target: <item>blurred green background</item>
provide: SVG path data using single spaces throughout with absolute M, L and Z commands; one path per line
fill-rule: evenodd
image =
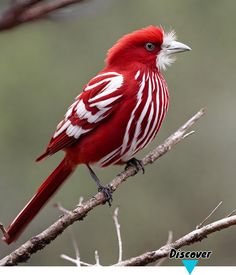
M 55 15 L 44 20 L 23 25 L 12 30 L 0 33 L 0 194 L 0 221 L 7 225 L 25 204 L 40 184 L 58 164 L 64 153 L 59 153 L 38 165 L 33 161 L 44 149 L 51 136 L 73 98 L 80 92 L 83 85 L 103 67 L 106 52 L 118 38 L 129 32 L 151 24 L 162 25 L 167 30 L 174 28 L 180 41 L 192 47 L 192 52 L 179 55 L 176 63 L 164 73 L 170 90 L 171 100 L 168 115 L 158 136 L 151 146 L 141 152 L 140 157 L 147 153 L 203 106 L 207 108 L 207 114 L 195 127 L 196 133 L 182 142 L 152 166 L 147 166 L 145 176 L 140 174 L 130 179 L 115 192 L 113 207 L 101 206 L 92 211 L 84 221 L 75 223 L 71 228 L 79 247 L 82 260 L 93 263 L 95 249 L 99 252 L 101 263 L 106 265 L 114 263 L 118 256 L 117 238 L 112 217 L 115 207 L 120 206 L 119 218 L 124 248 L 124 259 L 158 248 L 166 242 L 169 230 L 173 230 L 175 239 L 194 229 L 211 210 L 222 200 L 223 204 L 211 220 L 223 217 L 236 207 L 235 195 L 236 191 L 235 175 L 236 149 L 235 104 L 236 100 L 235 83 L 236 62 L 235 51 L 236 37 L 235 26 L 236 1 L 171 0 L 112 0 L 91 0 L 88 4 L 76 6 L 73 13 Z M 65 208 L 72 208 L 78 203 L 80 195 L 88 199 L 95 193 L 96 189 L 88 174 L 86 168 L 81 166 L 30 225 L 22 236 L 19 241 L 9 247 L 0 242 L 0 257 L 4 256 L 32 236 L 49 226 L 61 213 L 51 206 L 56 202 L 61 202 Z M 213 250 L 210 260 L 201 260 L 199 265 L 235 265 L 236 227 L 228 229 L 210 236 L 199 244 L 184 249 Z M 32 257 L 27 265 L 69 265 L 70 263 L 60 258 L 60 253 L 75 256 L 69 229 L 50 245 Z M 123 167 L 111 167 L 103 170 L 95 170 L 103 182 L 108 183 Z M 166 260 L 165 265 L 180 264 L 172 260 Z M 6 2 L 1 1 L 2 8 Z

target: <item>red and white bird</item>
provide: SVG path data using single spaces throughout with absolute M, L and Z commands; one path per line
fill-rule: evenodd
M 142 167 L 142 163 L 133 157 L 137 152 L 149 144 L 155 137 L 160 128 L 167 111 L 169 102 L 169 97 L 167 85 L 160 71 L 171 64 L 174 60 L 172 53 L 188 51 L 191 49 L 186 45 L 176 41 L 175 31 L 165 33 L 161 27 L 150 26 L 123 36 L 108 52 L 105 68 L 98 73 L 95 77 L 91 79 L 67 111 L 64 118 L 59 124 L 45 151 L 37 160 L 38 161 L 63 149 L 66 155 L 60 164 L 42 184 L 33 197 L 19 214 L 8 228 L 3 240 L 9 244 L 17 239 L 24 229 L 60 186 L 79 164 L 86 164 L 100 191 L 103 192 L 110 205 L 111 199 L 111 193 L 108 188 L 102 186 L 90 166 L 95 165 L 102 167 L 114 164 L 127 164 Z

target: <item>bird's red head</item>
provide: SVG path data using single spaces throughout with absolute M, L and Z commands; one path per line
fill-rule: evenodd
M 148 27 L 135 31 L 122 37 L 108 52 L 106 61 L 108 65 L 113 66 L 118 66 L 124 68 L 132 66 L 147 66 L 153 68 L 164 69 L 173 62 L 174 59 L 171 56 L 172 53 L 180 52 L 190 50 L 190 48 L 182 43 L 175 41 L 176 38 L 174 30 L 166 34 L 163 29 L 159 27 L 153 26 L 148 26 Z

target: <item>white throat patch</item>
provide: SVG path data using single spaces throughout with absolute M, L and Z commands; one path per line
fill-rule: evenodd
M 170 55 L 167 51 L 168 46 L 172 43 L 171 42 L 175 41 L 177 37 L 176 38 L 176 34 L 174 30 L 169 31 L 171 32 L 165 33 L 164 32 L 164 37 L 162 45 L 162 48 L 157 57 L 156 62 L 156 66 L 161 70 L 166 70 L 166 68 L 175 62 L 176 58 L 172 55 Z

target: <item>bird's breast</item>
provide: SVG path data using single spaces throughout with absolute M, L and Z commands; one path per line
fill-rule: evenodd
M 95 164 L 101 167 L 104 167 L 113 164 L 118 164 L 126 162 L 136 154 L 140 150 L 149 144 L 153 140 L 160 128 L 168 108 L 169 99 L 167 86 L 163 77 L 158 73 L 150 72 L 142 73 L 141 71 L 137 71 L 134 76 L 136 83 L 135 91 L 129 92 L 127 96 L 114 113 L 111 118 L 102 124 L 90 134 L 81 139 L 80 143 L 78 144 L 79 148 L 80 162 L 86 163 L 88 158 L 90 164 Z

